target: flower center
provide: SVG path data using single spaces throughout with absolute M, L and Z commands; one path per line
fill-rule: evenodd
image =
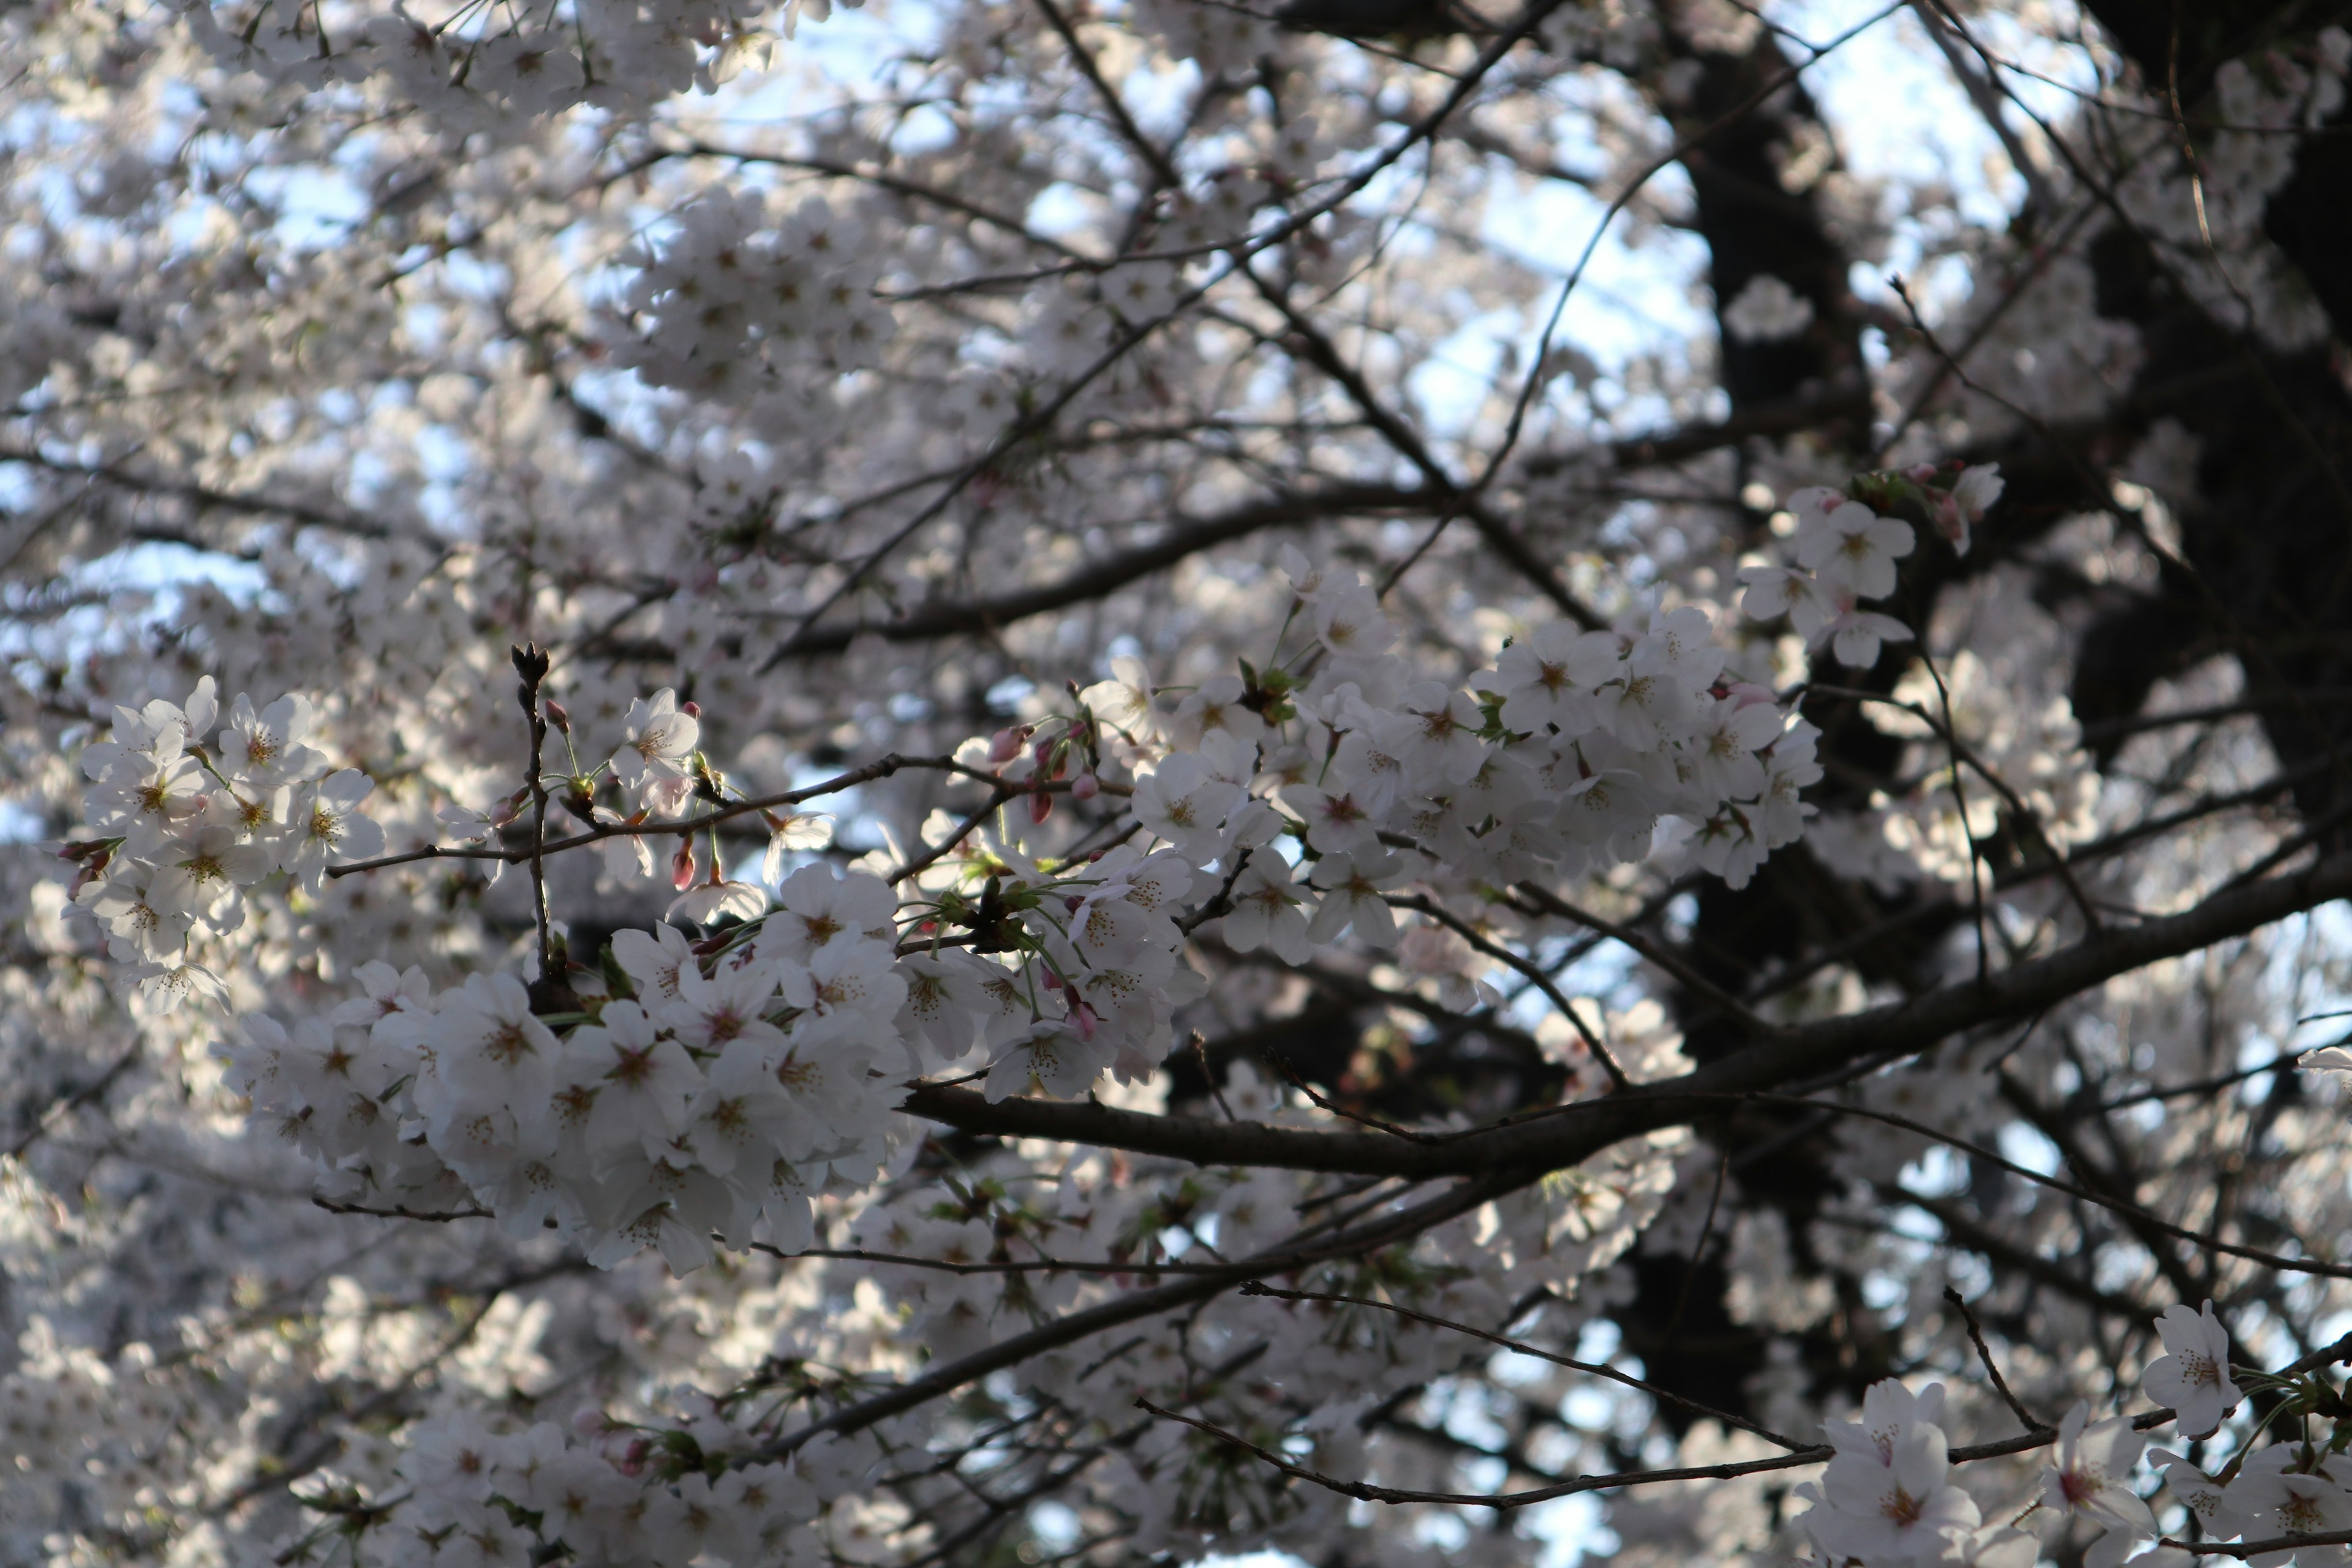
M 515 1066 L 534 1048 L 527 1035 L 518 1023 L 507 1023 L 490 1037 L 485 1047 L 487 1054 L 502 1064 L 510 1067 Z

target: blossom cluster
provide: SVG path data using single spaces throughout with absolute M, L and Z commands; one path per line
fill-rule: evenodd
M 579 1240 L 592 1262 L 606 1267 L 653 1246 L 680 1272 L 709 1260 L 713 1235 L 740 1247 L 759 1228 L 790 1251 L 811 1245 L 810 1195 L 834 1178 L 869 1184 L 883 1163 L 889 1084 L 929 1064 L 901 1060 L 895 1021 L 908 987 L 894 967 L 888 927 L 894 900 L 877 879 L 810 867 L 784 885 L 780 907 L 751 939 L 703 963 L 675 927 L 619 933 L 613 950 L 620 981 L 559 1036 L 512 974 L 479 974 L 436 996 L 422 972 L 371 963 L 359 973 L 368 994 L 288 1030 L 265 1016 L 246 1020 L 244 1041 L 225 1047 L 231 1085 L 250 1098 L 256 1117 L 301 1146 L 325 1167 L 329 1198 L 418 1211 L 472 1196 L 519 1237 L 550 1226 Z
M 843 373 L 870 365 L 895 329 L 888 308 L 872 295 L 866 227 L 854 211 L 837 211 L 821 197 L 806 196 L 781 218 L 770 216 L 758 194 L 734 193 L 705 197 L 676 214 L 676 232 L 664 246 L 645 245 L 628 259 L 636 268 L 622 307 L 637 327 L 617 330 L 614 359 L 654 384 L 752 405 L 784 391 L 782 376 L 808 363 Z
M 1924 511 L 1958 555 L 1968 553 L 1972 531 L 2004 487 L 1996 465 L 1975 466 L 1948 476 L 1928 464 L 1900 475 L 1865 475 L 1843 488 L 1812 487 L 1790 496 L 1786 510 L 1794 523 L 1790 551 L 1796 563 L 1744 566 L 1738 575 L 1748 587 L 1742 605 L 1748 616 L 1767 622 L 1786 616 L 1792 629 L 1811 647 L 1829 646 L 1839 662 L 1856 668 L 1874 666 L 1885 643 L 1910 640 L 1911 630 L 1893 616 L 1860 607 L 1863 601 L 1887 597 L 1896 587 L 1896 561 L 1912 553 L 1916 540 L 1911 524 L 1879 513 L 1870 503 L 1906 501 Z
M 470 1411 L 418 1422 L 397 1462 L 405 1495 L 386 1533 L 393 1562 L 427 1564 L 544 1562 L 558 1556 L 586 1565 L 809 1564 L 826 1561 L 826 1548 L 811 1527 L 879 1458 L 871 1444 L 819 1437 L 782 1462 L 757 1458 L 759 1441 L 705 1399 L 698 1413 L 662 1429 L 615 1422 L 583 1407 L 568 1430 L 544 1420 L 516 1430 L 499 1430 Z
M 513 125 L 586 103 L 605 110 L 638 110 L 693 88 L 708 93 L 770 53 L 773 41 L 761 20 L 774 6 L 727 5 L 707 0 L 654 6 L 636 0 L 596 0 L 563 6 L 533 3 L 505 9 L 487 26 L 463 5 L 419 16 L 405 5 L 326 8 L 292 0 L 202 0 L 181 8 L 194 40 L 225 67 L 273 83 L 313 87 L 380 79 L 388 89 L 457 134 Z M 787 30 L 803 9 L 823 17 L 826 0 L 789 0 Z
M 681 1271 L 758 1237 L 793 1252 L 812 1244 L 811 1194 L 869 1184 L 887 1162 L 898 1084 L 970 1063 L 992 1100 L 1031 1091 L 1079 1097 L 1104 1077 L 1146 1081 L 1171 1047 L 1171 1017 L 1208 984 L 1186 953 L 1194 933 L 1299 965 L 1346 937 L 1398 955 L 1457 1010 L 1489 999 L 1460 934 L 1433 921 L 1398 921 L 1416 882 L 1507 886 L 1642 860 L 1664 842 L 1737 885 L 1803 828 L 1814 735 L 1761 689 L 1724 679 L 1727 656 L 1703 610 L 1679 607 L 1608 631 L 1541 625 L 1461 689 L 1412 678 L 1376 594 L 1354 575 L 1316 571 L 1291 552 L 1292 626 L 1268 665 L 1163 691 L 1137 662 L 1078 694 L 1071 712 L 968 742 L 958 765 L 998 794 L 993 823 L 950 829 L 892 886 L 872 872 L 804 864 L 769 889 L 726 876 L 715 841 L 698 879 L 693 831 L 679 832 L 670 916 L 710 933 L 621 931 L 602 967 L 562 960 L 569 1002 L 539 1005 L 521 978 L 480 973 L 436 994 L 423 970 L 374 962 L 357 972 L 365 994 L 287 1027 L 257 1016 L 224 1052 L 254 1114 L 320 1163 L 331 1201 L 411 1213 L 476 1203 L 520 1237 L 552 1227 L 605 1266 L 651 1246 Z M 567 713 L 552 706 L 571 762 L 537 782 L 597 826 L 613 869 L 651 873 L 651 839 L 724 783 L 703 753 L 700 710 L 667 690 L 633 703 L 610 756 L 583 767 Z M 1131 823 L 1096 845 L 1036 843 L 1063 801 Z M 239 707 L 236 734 L 299 768 L 299 707 L 268 721 Z M 446 814 L 483 842 L 515 828 L 528 786 L 487 814 Z
M 383 848 L 383 830 L 360 810 L 374 783 L 356 768 L 332 771 L 328 755 L 309 744 L 315 715 L 309 699 L 290 694 L 257 709 L 247 695 L 238 694 L 224 719 L 211 677 L 204 677 L 181 705 L 157 699 L 136 710 L 118 706 L 110 739 L 85 745 L 79 762 L 90 784 L 84 799 L 85 818 L 63 851 L 79 866 L 73 900 L 105 928 L 110 954 L 158 1006 L 169 1008 L 194 993 L 220 996 L 219 978 L 189 954 L 197 939 L 226 937 L 244 926 L 249 890 L 283 872 L 297 886 L 316 891 L 331 858 L 345 861 L 369 858 Z
M 1813 1506 L 1796 1521 L 1822 1562 L 1843 1568 L 1960 1563 L 1992 1568 L 2030 1568 L 2052 1547 L 2073 1536 L 2090 1568 L 2114 1568 L 2128 1560 L 2170 1564 L 2171 1556 L 2138 1554 L 2159 1533 L 2157 1514 L 2134 1484 L 2149 1428 L 2170 1420 L 2189 1440 L 2211 1439 L 2244 1397 L 2230 1368 L 2230 1338 L 2208 1300 L 2199 1311 L 2176 1303 L 2156 1321 L 2167 1352 L 2144 1368 L 2141 1387 L 2163 1407 L 2145 1416 L 2116 1415 L 2094 1421 L 2087 1402 L 2076 1402 L 2048 1438 L 2053 1450 L 2037 1498 L 2006 1522 L 1985 1521 L 1978 1498 L 1956 1481 L 1947 1433 L 1947 1390 L 1938 1383 L 1914 1392 L 1894 1379 L 1869 1388 L 1858 1421 L 1830 1421 L 1823 1427 L 1832 1452 L 1820 1481 L 1801 1484 L 1796 1493 Z M 2331 1445 L 2284 1441 L 2239 1451 L 2216 1478 L 2168 1449 L 2149 1453 L 2168 1489 L 2211 1540 L 2274 1540 L 2352 1528 L 2352 1479 Z M 2280 1389 L 2329 1402 L 2336 1395 L 2273 1378 Z M 2283 1562 L 2295 1555 L 2291 1549 L 2254 1560 Z

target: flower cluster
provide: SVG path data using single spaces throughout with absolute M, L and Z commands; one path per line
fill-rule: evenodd
M 1172 1015 L 1206 990 L 1186 942 L 1213 929 L 1226 950 L 1305 964 L 1349 933 L 1437 982 L 1442 1002 L 1464 1009 L 1496 994 L 1468 977 L 1470 950 L 1451 928 L 1396 918 L 1415 882 L 1507 886 L 1645 859 L 1671 816 L 1694 858 L 1737 884 L 1802 828 L 1813 737 L 1759 689 L 1723 681 L 1726 655 L 1703 611 L 1681 608 L 1610 631 L 1542 625 L 1462 689 L 1411 678 L 1377 597 L 1361 581 L 1313 571 L 1294 552 L 1292 626 L 1274 661 L 1180 690 L 1156 690 L 1139 664 L 1079 694 L 1073 712 L 967 743 L 958 765 L 998 792 L 995 826 L 954 828 L 917 864 L 907 900 L 875 875 L 805 865 L 768 891 L 724 875 L 716 840 L 698 881 L 693 833 L 680 833 L 670 916 L 712 931 L 694 943 L 671 926 L 619 934 L 603 968 L 567 963 L 571 1002 L 541 1005 L 514 975 L 479 973 L 436 996 L 423 972 L 375 962 L 359 972 L 366 995 L 289 1029 L 257 1017 L 226 1054 L 256 1114 L 325 1166 L 333 1200 L 414 1213 L 471 1198 L 520 1237 L 551 1226 L 607 1265 L 652 1245 L 680 1270 L 761 1234 L 791 1251 L 811 1244 L 810 1194 L 869 1183 L 886 1160 L 893 1086 L 978 1056 L 988 1095 L 1083 1096 L 1106 1074 L 1140 1083 L 1170 1050 Z M 725 784 L 702 752 L 700 710 L 667 690 L 632 704 L 609 759 L 583 768 L 567 713 L 551 709 L 572 760 L 538 783 L 598 827 L 614 869 L 651 871 L 650 837 Z M 1065 796 L 1079 810 L 1122 803 L 1130 828 L 1099 848 L 1035 847 Z M 238 709 L 238 746 L 299 769 L 299 708 Z M 460 826 L 485 839 L 518 815 L 527 790 Z M 333 779 L 301 807 L 323 824 Z
M 611 1421 L 593 1408 L 583 1408 L 568 1431 L 544 1421 L 516 1430 L 499 1430 L 471 1412 L 436 1416 L 416 1424 L 396 1465 L 405 1495 L 388 1533 L 394 1561 L 436 1564 L 546 1562 L 558 1557 L 587 1565 L 721 1563 L 740 1564 L 824 1562 L 826 1548 L 812 1526 L 823 1527 L 827 1506 L 878 1458 L 871 1445 L 819 1437 L 782 1462 L 756 1458 L 757 1436 L 732 1425 L 707 1399 L 698 1412 L 671 1426 L 654 1428 Z
M 388 89 L 457 133 L 516 127 L 585 102 L 605 110 L 639 110 L 688 89 L 710 91 L 769 52 L 773 43 L 759 19 L 774 6 L 723 5 L 706 0 L 660 5 L 610 0 L 564 9 L 534 5 L 514 8 L 489 26 L 468 22 L 466 6 L 445 18 L 419 17 L 405 5 L 352 7 L 334 16 L 297 0 L 203 0 L 182 8 L 194 40 L 225 67 L 272 82 L 310 87 L 380 79 Z M 787 10 L 824 10 L 823 1 L 792 0 Z
M 1841 663 L 1861 668 L 1875 665 L 1885 642 L 1910 640 L 1911 630 L 1895 617 L 1861 608 L 1862 601 L 1887 597 L 1896 587 L 1896 561 L 1912 553 L 1916 540 L 1911 524 L 1879 512 L 1900 506 L 1924 512 L 1960 555 L 1969 550 L 1970 528 L 2002 492 L 1997 467 L 1986 464 L 1947 476 L 1929 465 L 1900 475 L 1863 475 L 1844 488 L 1815 487 L 1796 492 L 1787 505 L 1794 528 L 1790 544 L 1795 565 L 1758 564 L 1741 568 L 1740 580 L 1748 585 L 1742 606 L 1749 616 L 1766 622 L 1786 616 L 1792 629 L 1811 647 L 1828 646 Z
M 258 709 L 240 693 L 223 720 L 211 677 L 205 677 L 181 705 L 157 699 L 136 710 L 118 706 L 110 739 L 84 746 L 80 763 L 90 783 L 84 799 L 85 818 L 62 852 L 79 866 L 73 901 L 105 927 L 109 952 L 156 1005 L 167 1009 L 192 994 L 220 995 L 219 979 L 189 953 L 197 938 L 226 936 L 245 924 L 249 890 L 280 873 L 315 892 L 330 860 L 361 859 L 382 852 L 383 830 L 360 811 L 373 782 L 356 768 L 330 772 L 330 758 L 306 742 L 315 720 L 309 699 L 290 694 Z
M 756 405 L 786 390 L 783 374 L 809 364 L 844 372 L 871 364 L 895 329 L 889 311 L 871 292 L 866 226 L 853 212 L 837 211 L 820 197 L 805 197 L 782 217 L 771 216 L 758 195 L 734 194 L 698 200 L 677 215 L 675 235 L 658 247 L 648 242 L 627 259 L 636 269 L 622 307 L 637 328 L 617 328 L 615 359 L 655 384 Z
M 855 1186 L 872 1182 L 885 1156 L 890 1084 L 931 1064 L 900 1051 L 897 1021 L 909 987 L 893 965 L 890 892 L 875 879 L 809 866 L 785 882 L 773 913 L 699 953 L 674 926 L 616 936 L 612 979 L 579 973 L 583 1012 L 540 1016 L 523 983 L 509 974 L 479 974 L 435 996 L 420 969 L 403 974 L 378 962 L 359 972 L 368 994 L 287 1030 L 267 1016 L 247 1019 L 244 1041 L 225 1047 L 232 1086 L 251 1099 L 256 1118 L 301 1146 L 326 1168 L 329 1197 L 363 1206 L 427 1211 L 471 1196 L 519 1237 L 550 1226 L 575 1238 L 604 1268 L 653 1246 L 681 1273 L 709 1260 L 713 1235 L 740 1247 L 758 1231 L 791 1251 L 811 1245 L 810 1195 L 835 1178 Z

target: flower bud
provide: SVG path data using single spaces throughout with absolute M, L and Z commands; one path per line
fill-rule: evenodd
M 569 736 L 571 728 L 568 712 L 561 703 L 551 698 L 544 701 L 543 706 L 547 718 L 559 732 Z
M 1034 825 L 1042 824 L 1050 816 L 1053 805 L 1053 795 L 1041 790 L 1030 795 L 1029 811 L 1030 820 Z
M 1084 802 L 1096 798 L 1100 792 L 1100 784 L 1097 775 L 1090 772 L 1081 773 L 1071 782 L 1070 795 L 1074 800 Z
M 676 890 L 684 892 L 693 885 L 695 869 L 694 847 L 690 837 L 681 836 L 679 847 L 672 858 L 670 869 L 672 884 Z
M 1019 753 L 1030 731 L 1028 726 L 1012 726 L 997 731 L 992 737 L 986 758 L 992 765 L 999 765 L 1011 761 Z

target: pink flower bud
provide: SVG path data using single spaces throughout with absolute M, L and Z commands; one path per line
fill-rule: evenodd
M 992 738 L 987 759 L 992 765 L 1001 765 L 1011 761 L 1019 753 L 1030 731 L 1027 726 L 1012 726 L 997 731 Z
M 1083 773 L 1072 781 L 1070 793 L 1073 799 L 1080 802 L 1092 800 L 1099 795 L 1101 786 L 1098 779 L 1093 773 Z
M 593 1406 L 583 1406 L 573 1413 L 571 1425 L 574 1435 L 585 1440 L 602 1436 L 609 1427 L 608 1419 L 603 1411 Z
M 686 715 L 698 720 L 702 711 L 698 701 L 688 700 L 679 705 L 678 710 Z
M 695 873 L 695 860 L 692 838 L 682 836 L 680 845 L 671 859 L 670 873 L 674 889 L 683 893 L 693 885 Z
M 1053 805 L 1053 795 L 1038 790 L 1030 796 L 1029 814 L 1032 824 L 1042 824 L 1050 816 Z
M 561 733 L 568 735 L 571 728 L 568 712 L 561 703 L 552 699 L 547 699 L 544 703 L 544 709 L 549 720 Z

